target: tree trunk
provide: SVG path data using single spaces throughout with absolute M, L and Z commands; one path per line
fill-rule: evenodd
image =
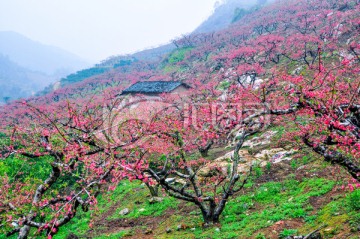
M 207 214 L 203 214 L 204 226 L 205 227 L 206 227 L 219 223 L 219 215 L 213 214 L 214 213 L 209 213 Z
M 29 228 L 31 227 L 26 225 L 24 226 L 20 229 L 19 234 L 17 238 L 20 239 L 27 239 L 29 233 L 31 228 Z
M 152 186 L 148 183 L 145 183 L 145 184 L 148 188 L 150 192 L 152 198 L 153 197 L 158 197 L 159 193 L 159 184 Z
M 200 153 L 202 157 L 206 157 L 208 156 L 208 152 L 213 144 L 214 143 L 211 139 L 211 141 L 207 142 L 206 146 L 202 147 L 200 147 L 202 146 L 198 147 Z
M 204 225 L 205 227 L 210 226 L 214 224 L 219 223 L 219 218 L 220 214 L 218 213 L 217 212 L 217 207 L 214 201 L 210 201 L 208 206 L 206 206 L 204 202 L 198 204 L 201 210 L 204 222 Z

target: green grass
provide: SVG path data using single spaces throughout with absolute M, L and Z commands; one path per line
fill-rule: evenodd
M 244 195 L 240 195 L 229 202 L 221 218 L 222 227 L 220 232 L 216 232 L 214 228 L 204 229 L 199 226 L 201 219 L 199 217 L 191 223 L 187 217 L 186 221 L 183 217 L 183 223 L 190 223 L 190 227 L 196 227 L 195 232 L 188 229 L 182 232 L 174 232 L 171 238 L 246 238 L 252 236 L 258 235 L 259 238 L 263 238 L 261 234 L 256 232 L 260 230 L 272 225 L 276 222 L 282 220 L 289 220 L 299 218 L 306 219 L 310 217 L 313 210 L 309 203 L 309 197 L 325 194 L 332 190 L 335 182 L 319 178 L 315 178 L 306 180 L 300 183 L 294 180 L 288 180 L 284 182 L 270 182 L 264 184 L 252 191 Z M 282 233 L 296 233 L 295 229 L 289 230 Z M 159 236 L 158 238 L 167 238 Z M 182 220 L 178 220 L 178 224 Z
M 112 215 L 111 215 L 109 219 L 115 219 L 120 217 L 119 214 L 122 209 L 127 208 L 131 211 L 128 215 L 122 216 L 125 218 L 138 218 L 142 216 L 159 216 L 163 214 L 166 209 L 172 208 L 176 208 L 179 202 L 179 201 L 173 198 L 169 197 L 165 197 L 162 202 L 151 204 L 149 203 L 150 195 L 148 189 L 144 185 L 134 182 L 136 186 L 132 183 L 128 185 L 129 186 L 124 189 L 124 193 L 118 197 L 116 197 L 117 200 L 121 200 L 122 202 Z M 133 190 L 137 190 L 136 193 L 132 193 Z
M 168 58 L 168 62 L 171 64 L 175 64 L 184 60 L 187 53 L 193 49 L 193 47 L 184 47 L 186 48 L 182 48 L 174 50 L 169 56 Z
M 290 178 L 281 182 L 269 182 L 259 185 L 254 182 L 246 189 L 247 193 L 231 199 L 228 203 L 220 219 L 221 225 L 219 230 L 217 227 L 203 228 L 200 212 L 197 210 L 187 214 L 175 213 L 165 218 L 157 219 L 172 207 L 175 212 L 179 211 L 179 201 L 170 197 L 165 197 L 161 203 L 150 204 L 148 200 L 150 198 L 148 190 L 145 186 L 138 182 L 123 182 L 113 191 L 99 197 L 98 211 L 86 212 L 79 212 L 73 220 L 59 231 L 55 238 L 65 238 L 71 233 L 81 236 L 87 235 L 89 230 L 90 214 L 96 217 L 113 210 L 107 220 L 112 220 L 122 218 L 134 219 L 144 217 L 150 217 L 158 221 L 157 228 L 153 228 L 153 238 L 226 238 L 247 238 L 251 237 L 263 239 L 267 235 L 261 232 L 278 221 L 298 219 L 304 222 L 302 228 L 286 228 L 280 232 L 280 238 L 284 238 L 288 235 L 297 235 L 304 231 L 310 231 L 325 223 L 333 229 L 328 233 L 326 238 L 330 238 L 340 231 L 339 225 L 348 221 L 355 229 L 360 223 L 360 212 L 353 209 L 358 196 L 357 190 L 346 197 L 340 196 L 324 206 L 316 212 L 309 202 L 310 197 L 320 197 L 331 191 L 335 185 L 334 181 L 321 178 L 309 178 L 300 182 Z M 96 239 L 115 238 L 123 238 L 129 235 L 134 235 L 136 228 L 129 230 L 123 230 L 108 234 L 97 234 Z M 130 213 L 124 216 L 120 216 L 119 211 L 129 207 Z M 176 230 L 177 225 L 186 225 L 186 229 Z M 165 232 L 166 228 L 172 228 L 172 233 Z M 137 226 L 143 231 L 143 227 Z
M 280 233 L 279 237 L 281 238 L 285 238 L 289 236 L 295 235 L 297 232 L 297 230 L 295 229 L 285 229 Z
M 103 235 L 96 237 L 92 238 L 95 239 L 117 239 L 125 237 L 123 236 L 131 235 L 131 231 L 129 234 L 129 231 L 125 230 L 125 231 L 118 232 L 113 234 L 107 235 Z
M 355 211 L 360 211 L 360 189 L 358 189 L 350 193 L 347 197 L 347 203 L 350 210 Z

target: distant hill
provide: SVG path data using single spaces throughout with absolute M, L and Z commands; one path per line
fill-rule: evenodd
M 32 71 L 28 69 L 24 68 L 13 62 L 7 57 L 0 54 L 0 103 L 20 98 L 31 96 L 54 80 L 55 79 L 43 73 Z
M 36 95 L 43 95 L 48 93 L 59 87 L 63 87 L 67 85 L 73 84 L 84 80 L 110 71 L 120 67 L 129 66 L 138 61 L 152 62 L 161 60 L 165 56 L 176 48 L 174 44 L 170 43 L 170 44 L 163 45 L 158 47 L 137 52 L 132 54 L 116 56 L 112 56 L 104 60 L 92 67 L 80 70 L 76 72 L 63 77 L 58 81 L 51 85 L 50 85 L 40 92 Z
M 97 76 L 123 66 L 128 66 L 135 62 L 141 61 L 148 62 L 161 61 L 174 51 L 176 51 L 176 46 L 172 43 L 171 43 L 150 49 L 143 50 L 132 54 L 115 56 L 111 56 L 92 67 L 83 69 L 63 77 L 59 81 L 54 84 L 49 86 L 41 92 L 39 92 L 39 95 L 43 95 L 61 87 L 61 88 L 71 84 L 77 83 L 89 78 Z M 240 20 L 242 17 L 255 11 L 260 7 L 275 0 L 259 0 L 255 1 L 241 0 L 227 0 L 217 3 L 213 14 L 206 20 L 192 33 L 189 35 L 220 30 L 226 28 L 233 23 Z
M 227 27 L 236 20 L 238 14 L 242 12 L 241 10 L 248 10 L 253 7 L 257 5 L 258 6 L 264 5 L 269 2 L 273 2 L 275 0 L 251 0 L 253 1 L 245 0 L 226 0 L 221 3 L 218 3 L 218 6 L 215 7 L 214 13 L 197 28 L 195 29 L 194 33 L 202 33 L 216 31 Z
M 23 67 L 34 71 L 38 71 L 50 75 L 56 75 L 61 77 L 89 66 L 89 63 L 79 57 L 60 48 L 43 44 L 32 40 L 18 33 L 9 31 L 2 31 L 0 34 L 0 54 L 8 56 L 10 60 Z

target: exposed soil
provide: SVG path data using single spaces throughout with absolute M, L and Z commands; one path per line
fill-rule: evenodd
M 301 219 L 291 219 L 293 220 L 289 220 L 279 221 L 264 230 L 261 230 L 261 232 L 265 235 L 267 239 L 278 239 L 279 237 L 280 231 L 281 233 L 284 229 L 288 229 L 301 228 L 304 223 L 305 222 Z M 256 234 L 255 232 L 254 236 Z
M 226 149 L 223 147 L 219 147 L 221 148 L 214 148 L 210 150 L 209 151 L 209 156 L 207 158 L 211 160 L 213 160 L 225 155 L 226 154 L 232 151 L 232 149 Z
M 140 238 L 149 239 L 154 238 L 150 230 L 154 231 L 158 226 L 172 215 L 176 214 L 185 216 L 197 209 L 195 206 L 190 206 L 183 202 L 180 203 L 177 210 L 170 208 L 164 212 L 164 214 L 155 218 L 150 216 L 144 216 L 137 218 L 122 218 L 110 220 L 106 219 L 111 216 L 114 212 L 121 202 L 118 202 L 111 207 L 108 211 L 102 214 L 100 218 L 94 223 L 94 228 L 98 229 L 95 231 L 89 231 L 89 239 L 97 235 L 105 234 L 110 234 L 118 232 L 123 230 L 127 230 L 134 229 L 132 235 L 125 237 L 131 239 L 136 239 Z
M 273 182 L 277 182 L 282 181 L 288 177 L 289 173 L 291 173 L 293 170 L 289 164 L 285 162 L 281 162 L 281 163 L 271 165 L 271 167 L 269 171 L 268 172 L 265 168 L 264 170 L 264 174 L 257 179 L 256 178 L 256 183 L 260 183 Z
M 326 194 L 327 195 L 317 196 L 319 197 L 314 196 L 309 198 L 309 202 L 314 209 L 316 210 L 336 199 L 337 196 L 345 194 L 344 193 L 343 191 L 333 190 L 332 191 Z
M 96 231 L 96 234 L 110 234 L 121 231 L 122 230 L 128 230 L 134 228 L 143 227 L 152 229 L 156 227 L 160 220 L 162 220 L 161 218 L 157 218 L 157 220 L 153 220 L 155 219 L 151 217 L 141 217 L 137 218 L 132 218 L 130 219 L 126 218 L 122 218 L 111 220 L 107 220 L 103 218 L 103 219 L 95 223 L 95 228 L 101 228 Z M 150 235 L 144 235 L 146 230 L 142 231 L 140 230 L 142 229 L 136 229 L 136 235 L 138 235 L 142 234 L 145 236 L 141 238 L 153 238 L 151 237 L 147 237 Z M 131 238 L 133 237 L 128 237 Z

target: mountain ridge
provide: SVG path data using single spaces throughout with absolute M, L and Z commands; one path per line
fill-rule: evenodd
M 89 65 L 87 62 L 74 54 L 55 46 L 47 45 L 31 39 L 19 33 L 11 31 L 0 31 L 0 53 L 9 57 L 12 61 L 25 68 L 27 68 L 33 71 L 37 71 L 45 73 L 49 75 L 59 75 L 63 76 L 70 73 L 83 68 Z

